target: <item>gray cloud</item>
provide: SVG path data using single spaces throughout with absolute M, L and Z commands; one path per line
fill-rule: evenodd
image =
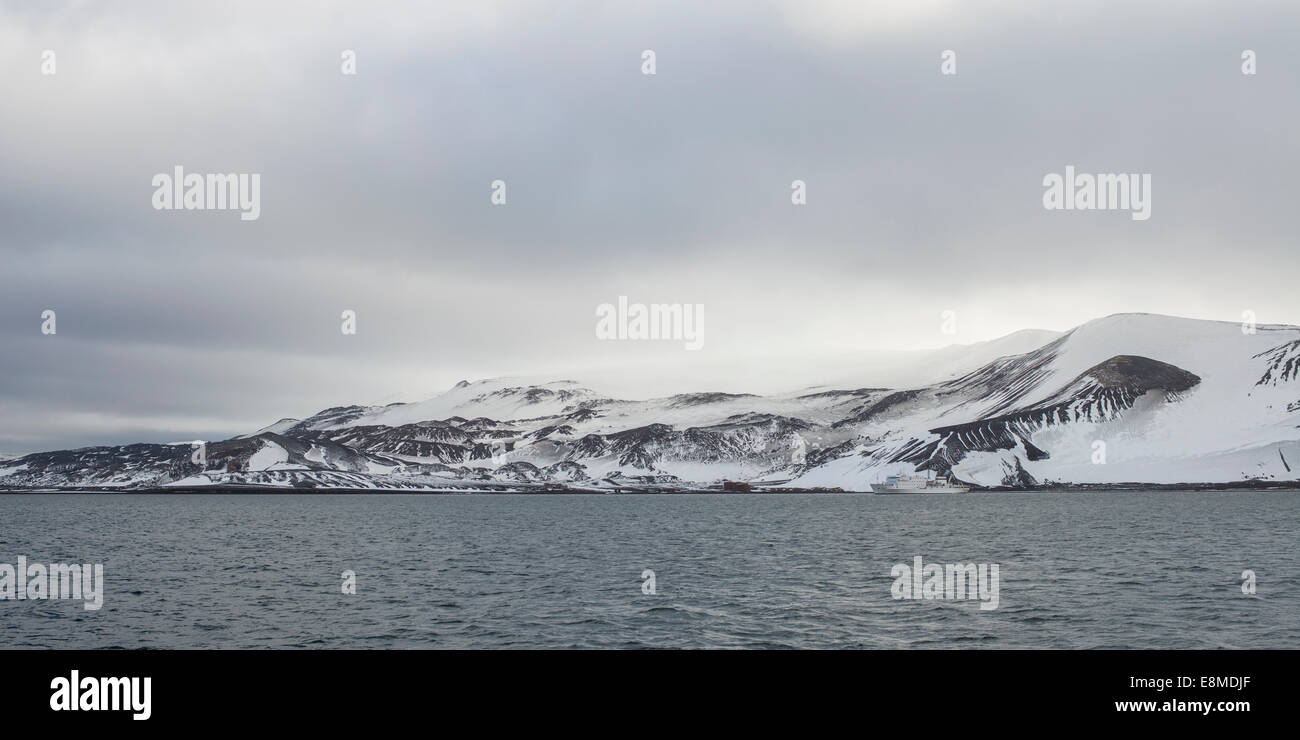
M 112 9 L 53 3 L 0 9 L 0 343 L 0 451 L 110 442 L 218 437 L 337 403 L 421 399 L 466 376 L 627 370 L 646 374 L 645 392 L 719 387 L 763 391 L 814 382 L 828 358 L 944 344 L 938 312 L 958 310 L 963 343 L 1031 326 L 1061 329 L 1110 312 L 1138 310 L 1233 320 L 1249 308 L 1263 321 L 1296 322 L 1294 173 L 1300 170 L 1295 81 L 1300 59 L 1292 38 L 1300 10 L 1291 3 L 992 4 L 983 9 L 938 0 L 913 3 L 274 4 L 240 3 L 210 8 L 146 2 Z M 593 308 L 618 296 L 707 305 L 706 349 L 595 341 Z M 1153 218 L 1135 223 L 1125 214 L 1044 212 L 1041 178 L 1070 164 L 1089 172 L 1152 172 Z M 249 223 L 230 213 L 152 210 L 150 178 L 179 164 L 194 172 L 261 172 L 262 218 Z M 1242 76 L 1238 56 L 1247 47 L 1259 53 L 1259 75 Z M 958 76 L 938 75 L 940 50 L 958 52 Z M 808 206 L 789 205 L 790 180 L 808 182 Z M 59 334 L 40 336 L 40 311 L 57 309 Z M 359 311 L 358 335 L 339 335 L 342 309 Z M 509 205 L 490 206 L 489 182 L 508 182 Z M 343 48 L 358 52 L 357 76 L 338 74 Z M 657 51 L 658 75 L 640 75 L 642 49 Z M 41 50 L 58 53 L 58 75 L 40 75 Z

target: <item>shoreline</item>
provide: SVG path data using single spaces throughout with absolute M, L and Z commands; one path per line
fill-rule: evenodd
M 1243 481 L 1227 483 L 1155 483 L 1057 484 L 1022 487 L 973 487 L 967 494 L 937 493 L 878 494 L 870 491 L 854 491 L 820 488 L 755 488 L 750 491 L 736 491 L 711 488 L 626 487 L 617 489 L 565 488 L 501 485 L 437 488 L 308 488 L 250 485 L 227 485 L 184 487 L 12 487 L 0 488 L 0 494 L 143 494 L 158 495 L 229 494 L 345 494 L 487 495 L 612 495 L 645 494 L 659 495 L 702 494 L 737 496 L 770 495 L 774 494 L 871 495 L 902 497 L 933 495 L 952 496 L 987 493 L 1062 493 L 1123 491 L 1134 492 L 1173 491 L 1189 492 L 1212 491 L 1267 491 L 1300 493 L 1300 481 Z

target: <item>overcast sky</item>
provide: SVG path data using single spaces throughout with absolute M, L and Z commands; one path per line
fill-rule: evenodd
M 821 368 L 859 356 L 985 340 L 1022 328 L 1064 329 L 1113 312 L 1142 311 L 1237 321 L 1249 309 L 1264 323 L 1300 320 L 1297 183 L 1300 166 L 1300 3 L 1286 2 L 1067 2 L 827 1 L 312 3 L 0 3 L 0 453 L 108 443 L 221 438 L 334 405 L 426 399 L 460 380 L 498 376 L 621 377 L 646 394 L 685 390 L 772 391 L 816 383 Z M 633 302 L 704 304 L 705 348 L 691 353 L 678 342 L 597 341 L 595 308 L 623 294 Z M 179 164 L 191 172 L 261 173 L 261 218 L 243 222 L 235 212 L 154 210 L 152 177 Z M 1045 211 L 1042 178 L 1070 164 L 1082 172 L 1151 173 L 1151 219 L 1135 222 L 1126 211 Z M 342 310 L 357 311 L 357 334 L 340 333 Z M 943 50 L 956 51 L 957 75 L 939 73 Z M 507 205 L 493 206 L 490 182 L 507 182 Z M 793 179 L 807 182 L 807 205 L 791 204 Z M 43 310 L 57 311 L 57 335 L 41 334 Z M 1255 50 L 1258 74 L 1242 75 L 1242 50 Z M 357 75 L 341 74 L 342 50 L 355 50 Z M 956 312 L 956 336 L 940 332 L 944 310 Z M 645 49 L 655 51 L 656 75 L 641 74 Z M 43 51 L 55 51 L 55 75 L 42 74 Z

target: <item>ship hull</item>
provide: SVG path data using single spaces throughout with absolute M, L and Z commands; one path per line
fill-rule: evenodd
M 885 484 L 871 484 L 871 489 L 873 493 L 880 494 L 897 495 L 906 494 L 919 494 L 968 493 L 969 487 L 919 487 L 915 488 L 897 487 L 892 487 Z

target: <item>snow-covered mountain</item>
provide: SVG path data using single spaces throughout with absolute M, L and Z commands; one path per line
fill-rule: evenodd
M 1247 334 L 1239 324 L 1124 313 L 1090 322 L 1066 333 L 1021 331 L 998 340 L 918 354 L 912 373 L 889 372 L 918 382 L 883 385 L 870 379 L 771 396 L 706 391 L 646 400 L 617 399 L 569 380 L 537 384 L 502 379 L 460 383 L 445 393 L 418 403 L 328 408 L 304 420 L 283 419 L 252 434 L 207 444 L 198 463 L 190 445 L 146 444 L 39 453 L 0 463 L 0 486 L 194 486 L 243 484 L 317 488 L 437 489 L 498 487 L 699 488 L 734 479 L 770 487 L 864 489 L 884 475 L 929 470 L 979 485 L 1020 487 L 1056 483 L 1217 483 L 1300 480 L 1300 327 L 1269 325 Z

